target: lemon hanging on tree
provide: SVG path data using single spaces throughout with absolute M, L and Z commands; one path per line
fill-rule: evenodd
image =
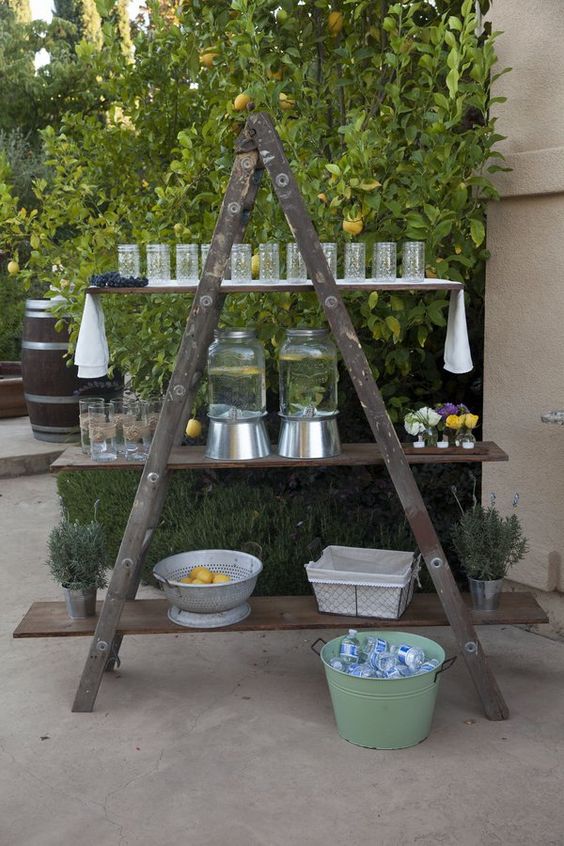
M 245 93 L 239 93 L 235 98 L 233 102 L 233 106 L 236 111 L 243 111 L 251 101 L 251 97 Z
M 361 217 L 358 217 L 353 219 L 345 218 L 342 223 L 342 227 L 344 231 L 350 234 L 355 236 L 360 234 L 363 230 L 363 221 Z
M 343 14 L 339 11 L 333 10 L 335 11 L 331 11 L 328 17 L 328 27 L 329 31 L 332 36 L 336 36 L 342 31 L 344 23 L 344 19 Z

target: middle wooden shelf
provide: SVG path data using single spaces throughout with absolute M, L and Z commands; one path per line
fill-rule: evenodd
M 270 468 L 291 469 L 295 467 L 353 465 L 371 465 L 383 463 L 383 458 L 376 444 L 372 443 L 342 444 L 342 452 L 337 456 L 330 458 L 298 459 L 289 459 L 274 453 L 264 458 L 248 460 L 216 460 L 205 457 L 205 446 L 180 446 L 172 449 L 168 467 L 173 470 L 181 470 L 211 468 L 221 469 L 250 468 Z M 454 448 L 443 449 L 434 447 L 424 448 L 417 448 L 411 445 L 403 445 L 404 452 L 410 464 L 439 463 L 476 463 L 508 460 L 508 456 L 494 441 L 477 442 L 474 449 Z M 110 463 L 95 462 L 82 452 L 78 445 L 67 448 L 51 465 L 51 472 L 87 470 L 108 470 L 141 469 L 144 465 L 139 462 L 127 461 L 123 456 Z

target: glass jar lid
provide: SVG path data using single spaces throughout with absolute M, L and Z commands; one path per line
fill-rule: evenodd
M 288 338 L 309 339 L 320 338 L 328 336 L 329 332 L 328 328 L 301 328 L 299 329 L 288 329 L 286 333 Z
M 216 340 L 235 339 L 256 339 L 257 334 L 255 329 L 245 328 L 239 328 L 235 329 L 218 329 L 214 330 L 214 337 Z

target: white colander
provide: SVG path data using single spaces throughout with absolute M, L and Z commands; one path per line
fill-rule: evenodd
M 251 595 L 255 587 L 258 576 L 263 568 L 263 563 L 257 557 L 245 552 L 230 550 L 199 550 L 181 553 L 167 557 L 156 564 L 153 569 L 154 576 L 162 585 L 164 593 L 174 609 L 199 614 L 218 614 L 241 606 Z M 188 575 L 195 566 L 206 566 L 211 572 L 227 574 L 232 582 L 206 585 L 195 585 L 178 583 L 180 579 Z

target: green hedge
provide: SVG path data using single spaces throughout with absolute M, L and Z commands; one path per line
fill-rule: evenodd
M 163 557 L 185 550 L 208 548 L 242 548 L 248 541 L 261 544 L 264 570 L 257 587 L 257 593 L 263 595 L 287 595 L 307 593 L 309 589 L 303 565 L 328 544 L 405 549 L 414 549 L 414 542 L 385 470 L 370 468 L 336 468 L 316 470 L 183 472 L 173 474 L 164 510 L 147 557 L 144 575 L 149 580 L 152 566 Z M 130 470 L 111 473 L 102 470 L 60 474 L 58 478 L 59 493 L 71 519 L 86 523 L 92 519 L 95 500 L 100 499 L 98 516 L 105 528 L 112 559 L 116 557 L 139 479 L 139 471 Z M 439 532 L 447 543 L 451 525 L 456 516 L 456 506 L 450 492 L 450 484 L 457 484 L 461 497 L 473 482 L 465 469 L 446 467 L 417 468 L 417 474 Z M 427 576 L 423 578 L 424 589 L 433 589 Z M 458 573 L 457 561 L 454 557 L 451 562 Z

